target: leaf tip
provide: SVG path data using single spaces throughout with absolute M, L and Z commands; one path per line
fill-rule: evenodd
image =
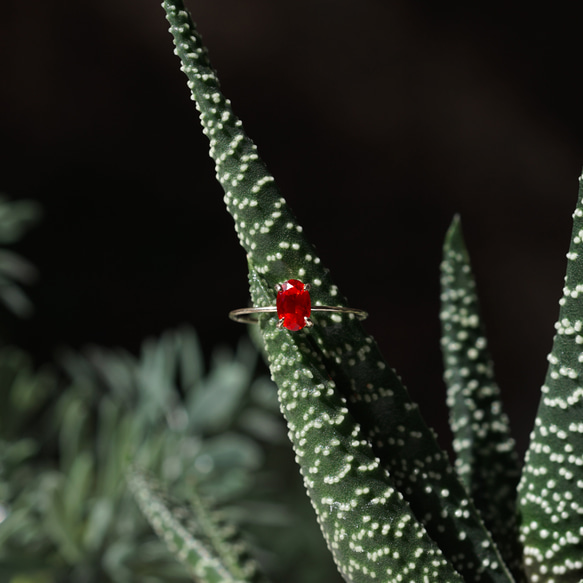
M 459 247 L 464 247 L 462 231 L 461 224 L 461 218 L 459 213 L 456 213 L 454 216 L 446 233 L 444 243 L 444 251 L 447 251 L 452 248 Z

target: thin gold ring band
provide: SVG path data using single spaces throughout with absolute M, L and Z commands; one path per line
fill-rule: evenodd
M 277 308 L 273 306 L 268 307 L 251 307 L 232 310 L 229 314 L 229 318 L 236 322 L 248 324 L 254 324 L 258 323 L 257 315 L 268 313 L 277 313 Z M 363 310 L 339 306 L 311 306 L 311 312 L 321 312 L 336 313 L 353 314 L 361 320 L 368 318 L 368 313 Z

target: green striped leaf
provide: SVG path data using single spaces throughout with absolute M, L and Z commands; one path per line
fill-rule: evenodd
M 315 327 L 295 333 L 276 329 L 274 317 L 263 317 L 261 324 L 273 374 L 299 462 L 327 541 L 343 574 L 350 581 L 370 581 L 373 565 L 378 581 L 392 581 L 402 577 L 425 577 L 434 581 L 434 569 L 438 569 L 441 582 L 459 580 L 456 570 L 468 581 L 507 582 L 512 580 L 495 546 L 461 483 L 394 372 L 387 366 L 376 345 L 353 316 L 336 314 L 323 316 L 314 314 Z M 234 219 L 236 231 L 249 259 L 252 300 L 255 306 L 274 305 L 276 284 L 293 277 L 311 283 L 313 304 L 347 306 L 292 213 L 223 94 L 196 29 L 181 0 L 167 0 L 163 3 L 179 57 L 201 117 L 203 130 L 210 140 L 210 152 L 216 164 L 217 177 L 225 192 L 225 202 Z M 387 523 L 393 526 L 384 537 L 380 534 Z M 401 558 L 419 555 L 410 565 Z M 368 525 L 369 518 L 376 527 L 371 530 Z
M 456 453 L 456 469 L 499 548 L 502 555 L 517 580 L 524 581 L 522 549 L 519 541 L 516 504 L 516 489 L 520 475 L 520 463 L 511 434 L 507 416 L 503 412 L 499 389 L 494 378 L 493 368 L 480 313 L 470 261 L 463 237 L 459 218 L 455 217 L 445 239 L 441 269 L 442 294 L 441 298 L 442 346 L 444 361 L 444 378 L 447 386 L 451 428 L 454 435 L 454 449 Z
M 191 570 L 194 580 L 203 583 L 259 583 L 267 581 L 252 558 L 251 559 L 246 545 L 234 526 L 220 521 L 209 513 L 193 492 L 191 505 L 180 504 L 172 500 L 161 490 L 160 486 L 134 468 L 128 475 L 128 482 L 142 511 L 156 532 L 167 544 L 171 552 Z
M 583 372 L 583 177 L 580 177 L 579 201 L 573 216 L 574 222 L 563 295 L 560 301 L 560 311 L 546 378 L 519 488 L 519 503 L 522 516 L 521 533 L 524 544 L 526 567 L 532 582 L 577 583 L 583 579 L 583 389 L 581 385 Z

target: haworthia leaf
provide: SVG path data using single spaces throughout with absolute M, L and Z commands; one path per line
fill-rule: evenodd
M 520 464 L 514 441 L 511 436 L 508 420 L 502 409 L 499 389 L 495 381 L 469 258 L 463 238 L 459 218 L 455 217 L 446 236 L 441 267 L 442 305 L 440 316 L 442 324 L 442 347 L 450 413 L 450 422 L 454 436 L 454 449 L 456 453 L 456 469 L 499 548 L 504 559 L 518 581 L 524 581 L 522 548 L 519 542 L 516 502 L 516 489 L 520 475 Z
M 281 408 L 288 422 L 289 432 L 308 491 L 329 547 L 340 570 L 346 580 L 352 582 L 409 580 L 450 582 L 462 580 L 415 517 L 401 494 L 395 487 L 348 409 L 346 400 L 337 390 L 321 360 L 321 353 L 308 333 L 296 335 L 299 341 L 293 342 L 277 328 L 275 319 L 264 319 L 263 329 L 272 372 L 279 389 Z M 266 301 L 270 296 L 260 277 L 253 274 L 251 284 L 253 298 Z
M 579 201 L 573 216 L 574 222 L 563 295 L 560 301 L 560 311 L 551 353 L 548 357 L 549 365 L 519 488 L 519 503 L 522 516 L 521 533 L 524 543 L 526 568 L 532 582 L 564 583 L 579 582 L 583 577 L 583 314 L 583 175 L 580 179 Z
M 128 482 L 142 511 L 156 532 L 167 544 L 169 549 L 190 569 L 195 581 L 203 583 L 258 583 L 267 581 L 254 560 L 250 558 L 245 544 L 238 536 L 237 530 L 233 526 L 220 523 L 208 514 L 202 504 L 197 503 L 195 508 L 172 501 L 161 491 L 160 487 L 140 472 L 134 469 L 128 475 Z
M 272 361 L 272 373 L 279 386 L 282 406 L 293 435 L 301 435 L 310 406 L 291 396 L 293 407 L 286 406 L 289 392 L 314 396 L 314 407 L 339 407 L 330 418 L 343 420 L 339 426 L 330 426 L 339 432 L 334 440 L 321 444 L 316 431 L 306 431 L 307 441 L 302 437 L 295 444 L 304 474 L 313 472 L 315 454 L 336 465 L 335 475 L 341 475 L 343 467 L 351 477 L 354 469 L 346 467 L 346 453 L 356 447 L 379 458 L 380 467 L 391 476 L 385 482 L 400 492 L 417 518 L 448 559 L 468 581 L 509 582 L 511 578 L 479 516 L 454 472 L 396 375 L 384 362 L 374 341 L 364 333 L 358 322 L 346 316 L 314 317 L 316 327 L 295 334 L 282 330 L 272 331 L 273 319 L 263 318 L 265 342 Z M 225 191 L 225 202 L 234 219 L 240 241 L 247 252 L 250 266 L 252 299 L 257 306 L 274 304 L 274 284 L 296 277 L 311 283 L 313 302 L 323 305 L 347 305 L 278 191 L 273 180 L 222 93 L 198 34 L 181 0 L 168 0 L 163 3 L 182 65 L 201 116 L 203 131 L 210 139 L 210 152 L 216 163 L 217 177 Z M 312 500 L 320 515 L 338 511 L 348 499 L 359 508 L 345 524 L 345 532 L 323 529 L 332 550 L 337 535 L 346 547 L 346 555 L 342 557 L 335 551 L 341 570 L 353 577 L 377 555 L 379 547 L 375 537 L 369 537 L 356 516 L 368 516 L 369 508 L 355 492 L 370 487 L 364 473 L 359 473 L 358 487 L 343 489 L 337 505 L 335 495 L 321 475 L 311 490 Z M 417 545 L 410 541 L 409 545 L 423 554 L 430 551 L 424 542 Z M 356 441 L 370 442 L 371 450 L 364 445 L 352 445 Z M 313 376 L 299 374 L 298 370 L 309 370 Z M 399 516 L 408 512 L 403 502 Z M 376 468 L 371 483 L 379 479 Z M 394 580 L 385 573 L 380 580 Z M 284 357 L 285 368 L 279 360 Z

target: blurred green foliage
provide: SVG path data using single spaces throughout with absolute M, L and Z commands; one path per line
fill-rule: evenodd
M 179 582 L 193 580 L 144 519 L 126 485 L 126 473 L 131 464 L 143 468 L 159 478 L 172 493 L 187 504 L 199 496 L 209 508 L 219 508 L 224 519 L 245 525 L 251 547 L 269 569 L 280 574 L 310 569 L 303 581 L 319 580 L 323 568 L 335 573 L 325 554 L 301 567 L 292 564 L 309 542 L 320 538 L 316 526 L 294 519 L 287 506 L 293 500 L 307 506 L 298 480 L 292 480 L 296 488 L 286 488 L 282 479 L 288 480 L 292 461 L 272 382 L 256 372 L 257 354 L 249 342 L 242 342 L 235 352 L 225 349 L 215 350 L 207 373 L 195 331 L 185 327 L 145 341 L 138 357 L 120 349 L 89 348 L 81 354 L 70 351 L 61 355 L 59 371 L 54 367 L 34 370 L 29 358 L 20 350 L 6 347 L 0 351 L 0 504 L 0 576 L 11 582 Z M 281 554 L 276 534 L 285 532 L 283 539 L 291 547 Z M 296 535 L 289 537 L 290 526 Z
M 3 247 L 0 251 L 0 300 L 10 311 L 19 316 L 24 317 L 29 316 L 32 311 L 32 305 L 22 288 L 22 284 L 29 284 L 37 278 L 37 272 L 34 266 L 18 254 Z M 13 201 L 0 194 L 0 245 L 5 246 L 17 242 L 39 219 L 41 215 L 40 205 L 36 202 L 27 200 Z
M 259 445 L 250 438 L 221 432 L 231 424 L 228 407 L 218 407 L 193 431 L 193 424 L 200 420 L 200 402 L 213 384 L 222 398 L 227 393 L 232 412 L 239 404 L 252 374 L 253 362 L 246 366 L 237 359 L 210 375 L 208 384 L 202 382 L 193 332 L 182 330 L 145 343 L 140 360 L 122 351 L 89 350 L 85 355 L 69 353 L 62 358 L 70 380 L 58 383 L 55 375 L 35 376 L 22 353 L 5 351 L 1 362 L 6 418 L 2 424 L 3 447 L 10 455 L 3 456 L 4 461 L 2 475 L 6 517 L 0 530 L 2 569 L 12 577 L 26 569 L 51 581 L 186 581 L 188 577 L 150 530 L 127 490 L 124 473 L 131 459 L 173 482 L 183 475 L 203 489 L 214 483 L 213 494 L 226 500 L 241 494 L 251 483 L 249 472 L 259 467 L 262 457 Z M 40 420 L 36 409 L 50 391 L 52 397 Z M 197 383 L 201 389 L 182 398 L 181 389 Z M 8 421 L 27 417 L 33 422 L 24 426 Z

